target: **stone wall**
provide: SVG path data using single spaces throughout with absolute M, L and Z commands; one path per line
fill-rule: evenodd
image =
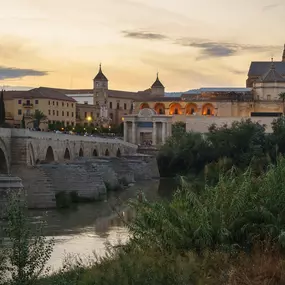
M 271 124 L 275 118 L 269 117 L 252 117 L 248 118 L 234 117 L 217 117 L 213 116 L 209 117 L 205 116 L 192 116 L 192 117 L 186 119 L 186 129 L 188 132 L 191 131 L 197 132 L 206 133 L 208 132 L 208 128 L 213 124 L 218 124 L 216 125 L 221 126 L 226 123 L 226 124 L 230 125 L 235 121 L 239 121 L 247 119 L 251 119 L 254 122 L 258 122 L 261 124 L 265 124 L 266 126 L 266 132 L 270 133 L 272 130 Z
M 41 164 L 34 166 L 13 165 L 12 168 L 13 173 L 22 178 L 23 185 L 28 195 L 28 204 L 30 208 L 52 208 L 56 206 L 55 195 L 63 190 L 67 193 L 76 192 L 80 197 L 101 200 L 105 198 L 108 190 L 115 189 L 135 183 L 137 181 L 147 180 L 159 177 L 159 173 L 156 158 L 144 155 L 134 155 L 119 158 L 115 157 L 80 158 L 68 163 L 61 163 Z

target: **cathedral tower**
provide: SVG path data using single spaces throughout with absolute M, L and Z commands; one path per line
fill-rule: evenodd
M 157 72 L 157 76 L 156 80 L 151 87 L 151 95 L 161 97 L 163 97 L 165 92 L 165 88 L 159 79 L 158 74 Z
M 100 64 L 98 73 L 93 80 L 93 92 L 94 90 L 93 97 L 93 104 L 95 105 L 99 105 L 100 107 L 104 105 L 107 105 L 107 101 L 108 93 L 107 95 L 108 85 L 108 80 L 102 71 L 101 64 Z

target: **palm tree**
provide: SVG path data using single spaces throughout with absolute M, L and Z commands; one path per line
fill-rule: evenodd
M 283 103 L 283 117 L 285 114 L 285 92 L 283 92 L 279 94 L 279 99 L 281 99 Z
M 43 121 L 44 123 L 47 119 L 47 117 L 42 111 L 38 110 L 35 110 L 35 113 L 33 115 L 33 119 L 32 123 L 33 122 L 35 127 L 38 128 Z

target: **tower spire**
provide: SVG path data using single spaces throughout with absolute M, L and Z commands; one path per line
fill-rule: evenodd
M 284 45 L 283 53 L 282 60 L 284 63 L 285 61 L 285 43 Z

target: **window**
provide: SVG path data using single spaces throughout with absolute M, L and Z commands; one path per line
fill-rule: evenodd
M 62 111 L 62 116 L 64 116 L 64 111 Z
M 69 104 L 67 102 L 67 107 L 69 107 Z
M 53 110 L 53 115 L 55 115 L 55 110 Z
M 22 100 L 18 100 L 18 104 L 22 104 Z
M 53 100 L 53 104 L 54 106 L 54 102 Z
M 50 115 L 51 114 L 51 110 L 48 110 L 48 114 Z
M 58 106 L 58 102 L 56 102 L 56 106 Z
M 271 95 L 267 95 L 267 100 L 271 100 Z
M 20 109 L 18 109 L 18 115 L 22 115 L 22 110 Z
M 36 98 L 35 103 L 36 104 L 40 103 L 39 102 Z
M 120 103 L 118 101 L 117 103 L 117 109 L 121 108 L 120 107 Z
M 71 105 L 73 109 L 74 104 L 73 106 L 73 102 Z
M 67 110 L 66 116 L 69 116 L 69 112 Z
M 174 114 L 177 115 L 178 115 L 178 111 L 177 107 L 174 111 Z M 209 109 L 208 108 L 208 110 L 209 110 Z
M 74 117 L 74 112 L 72 112 L 72 117 Z
M 59 111 L 58 112 L 57 110 L 56 115 L 59 116 Z
M 50 101 L 48 101 L 48 105 L 50 105 Z
M 114 120 L 113 119 L 113 114 L 111 112 L 110 117 L 110 119 Z
M 71 125 L 74 126 L 74 122 L 71 122 Z
M 112 102 L 109 102 L 109 108 L 112 109 Z
M 69 121 L 68 122 L 67 120 L 66 125 L 69 126 Z
M 85 112 L 84 115 L 85 118 L 87 118 L 87 112 Z
M 84 101 L 84 104 L 88 105 L 88 101 Z
M 207 115 L 211 115 L 211 111 L 208 107 L 207 111 Z
M 124 104 L 124 110 L 128 109 L 127 108 L 127 104 L 125 102 Z
M 64 102 L 62 102 L 62 107 L 64 107 Z
M 195 109 L 193 108 L 191 108 L 190 114 L 193 115 L 195 113 Z
M 30 101 L 31 100 L 27 100 L 26 103 L 29 107 L 30 104 L 31 106 Z

